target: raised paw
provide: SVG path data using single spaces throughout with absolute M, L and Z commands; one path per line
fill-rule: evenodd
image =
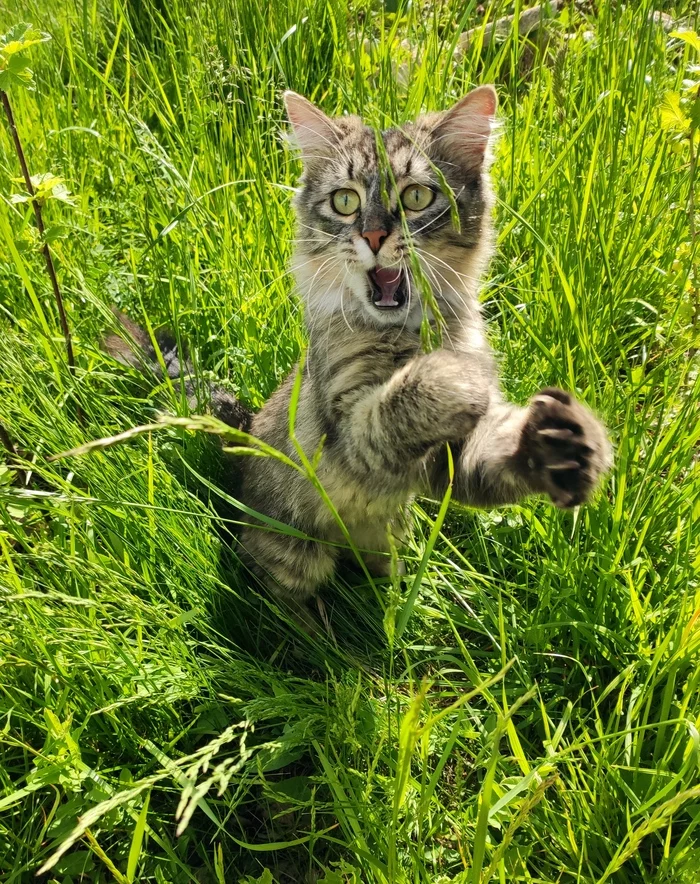
M 547 493 L 557 506 L 566 508 L 576 506 L 587 501 L 602 475 L 611 465 L 611 449 L 604 429 L 597 419 L 568 393 L 557 388 L 546 388 L 534 397 L 529 406 L 527 419 L 523 428 L 516 457 L 520 473 L 534 491 Z

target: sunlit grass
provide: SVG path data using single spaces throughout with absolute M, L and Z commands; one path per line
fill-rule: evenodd
M 0 878 L 27 882 L 67 842 L 47 881 L 408 882 L 586 882 L 696 884 L 700 877 L 700 675 L 698 333 L 692 322 L 699 257 L 688 210 L 692 187 L 689 142 L 663 122 L 663 103 L 697 77 L 698 52 L 648 19 L 652 3 L 596 4 L 597 14 L 565 9 L 538 51 L 520 36 L 455 54 L 459 33 L 481 22 L 474 2 L 410 5 L 397 16 L 370 2 L 209 3 L 10 2 L 0 13 L 0 33 L 24 19 L 54 38 L 32 52 L 38 89 L 11 96 L 32 173 L 52 171 L 65 177 L 78 205 L 45 208 L 69 233 L 53 245 L 79 364 L 76 379 L 66 370 L 57 316 L 26 206 L 10 204 L 20 170 L 5 126 L 0 128 L 0 417 L 24 461 L 0 474 Z M 419 500 L 406 582 L 372 588 L 360 571 L 344 573 L 324 594 L 337 641 L 304 637 L 262 596 L 228 550 L 235 506 L 217 516 L 226 487 L 215 446 L 179 429 L 159 430 L 91 455 L 51 461 L 49 456 L 154 420 L 158 408 L 184 413 L 178 385 L 154 391 L 98 351 L 114 303 L 141 323 L 170 324 L 189 344 L 199 377 L 222 381 L 254 406 L 261 405 L 295 363 L 305 341 L 302 319 L 286 269 L 295 236 L 289 200 L 300 169 L 281 141 L 283 88 L 305 93 L 330 113 L 361 112 L 380 126 L 400 122 L 425 108 L 442 108 L 480 81 L 497 83 L 502 126 L 495 167 L 499 250 L 482 295 L 506 390 L 519 403 L 548 383 L 574 390 L 606 419 L 616 446 L 616 467 L 594 504 L 566 514 L 538 500 L 490 514 L 451 508 L 427 562 L 423 558 L 439 507 Z M 697 32 L 697 12 L 688 1 L 667 10 Z M 495 3 L 489 18 L 513 12 L 513 4 Z

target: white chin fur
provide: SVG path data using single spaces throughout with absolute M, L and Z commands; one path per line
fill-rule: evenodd
M 299 293 L 302 297 L 311 317 L 328 316 L 332 314 L 345 315 L 350 325 L 355 318 L 379 327 L 398 326 L 419 327 L 421 315 L 420 299 L 414 292 L 402 307 L 389 310 L 380 310 L 371 303 L 366 271 L 345 269 L 339 271 L 336 265 L 326 265 L 320 271 L 315 262 L 306 262 L 300 255 L 294 268 Z
M 366 299 L 364 305 L 363 314 L 373 325 L 385 327 L 386 326 L 402 326 L 413 327 L 408 316 L 408 303 L 396 308 L 383 310 L 375 307 L 370 301 Z

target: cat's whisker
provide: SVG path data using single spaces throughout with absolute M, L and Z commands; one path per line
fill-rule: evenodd
M 422 259 L 423 263 L 427 263 L 430 261 L 436 261 L 460 279 L 469 283 L 479 284 L 480 279 L 475 276 L 471 276 L 466 273 L 462 273 L 440 258 L 425 249 L 424 250 L 415 245 L 414 250 Z M 464 294 L 469 294 L 465 290 Z
M 308 237 L 296 237 L 291 239 L 290 242 L 295 243 L 293 244 L 312 242 L 310 243 L 319 243 L 319 237 L 323 236 L 330 240 L 338 238 L 340 234 L 335 235 L 327 233 L 323 231 L 318 231 L 318 236 Z
M 334 311 L 328 311 L 328 322 L 326 328 L 325 342 L 326 346 L 326 352 L 328 352 L 328 344 L 329 344 L 332 326 L 335 315 Z M 340 284 L 341 292 L 341 310 L 342 308 L 342 301 L 345 288 L 345 281 L 347 278 L 347 269 Z M 339 270 L 334 279 L 331 286 L 335 285 L 335 281 L 340 272 Z M 318 313 L 320 319 L 324 312 L 319 308 Z M 310 350 L 312 345 L 312 341 L 311 330 L 309 335 L 310 341 Z M 330 286 L 328 290 L 330 292 Z
M 434 217 L 432 218 L 421 227 L 411 233 L 412 237 L 416 236 L 433 224 L 447 213 L 451 211 L 451 204 L 448 203 L 446 207 Z M 459 199 L 464 190 L 464 186 L 454 196 L 454 200 Z
M 329 344 L 332 327 L 334 316 L 333 312 L 329 311 L 328 316 L 328 322 L 326 327 L 325 344 L 325 348 L 326 356 L 328 355 L 329 349 L 328 344 Z
M 262 287 L 261 291 L 265 291 L 273 285 L 288 276 L 293 275 L 296 270 L 301 269 L 313 261 L 315 256 L 311 256 L 307 261 L 299 264 L 295 264 L 280 274 Z
M 438 277 L 451 289 L 465 309 L 468 310 L 468 306 L 461 293 L 451 284 L 447 278 L 434 267 L 426 262 L 426 269 L 433 279 L 439 291 L 444 295 L 444 290 L 438 281 Z M 444 302 L 448 303 L 447 298 Z
M 310 376 L 310 370 L 312 350 L 314 343 L 313 326 L 314 322 L 312 318 L 308 325 L 308 337 L 309 341 L 307 367 L 309 375 Z M 339 269 L 335 276 L 327 288 L 325 294 L 327 295 L 334 286 L 337 279 L 340 273 Z M 341 282 L 341 306 L 342 304 L 342 291 L 344 288 L 344 283 L 347 276 L 347 270 Z M 324 312 L 319 305 L 316 312 L 319 321 Z M 333 315 L 332 311 L 329 311 L 329 333 L 330 331 L 330 322 L 332 319 Z M 323 302 L 319 298 L 319 304 Z
M 311 244 L 319 249 L 325 249 L 332 243 L 313 237 L 306 238 L 300 238 L 290 241 L 295 245 L 301 246 L 308 251 L 310 251 L 308 244 Z
M 436 268 L 425 268 L 432 274 L 434 282 L 443 296 L 441 300 L 441 305 L 447 308 L 454 318 L 458 325 L 462 330 L 467 331 L 473 327 L 473 322 L 469 322 L 468 318 L 472 312 L 472 310 L 462 296 Z M 461 305 L 462 309 L 458 311 L 449 298 L 444 296 L 444 291 L 437 281 L 437 277 L 440 277 L 447 285 L 451 287 Z M 450 340 L 449 331 L 444 330 Z
M 444 300 L 444 306 L 446 306 L 454 316 L 461 328 L 466 330 L 467 326 L 463 317 L 458 314 L 454 307 L 448 301 Z M 449 326 L 445 323 L 442 328 L 442 332 L 445 336 L 450 344 L 451 348 L 456 352 L 458 352 L 458 348 L 450 335 Z M 434 283 L 438 289 L 440 288 L 434 276 L 433 279 Z
M 309 296 L 312 294 L 317 278 L 322 271 L 324 271 L 328 264 L 335 260 L 333 255 L 323 262 L 314 275 L 312 279 L 307 285 L 307 307 L 310 312 L 314 302 L 319 304 L 317 311 L 320 315 L 323 312 L 322 307 L 324 295 L 327 295 L 333 286 L 340 272 L 339 269 L 334 278 L 326 286 L 325 293 L 314 296 L 313 301 Z
M 438 278 L 454 293 L 466 309 L 466 303 L 457 289 L 438 269 L 426 261 L 423 268 L 431 275 L 439 293 L 443 295 L 445 294 L 444 286 L 438 281 Z
M 345 289 L 344 284 L 341 293 L 340 300 L 341 312 L 344 320 L 347 326 L 351 333 L 355 333 L 355 331 L 350 324 L 345 313 L 344 304 L 344 299 Z M 347 277 L 348 271 L 346 261 L 346 270 L 343 283 Z
M 479 277 L 463 273 L 457 270 L 450 264 L 431 252 L 424 248 L 414 245 L 413 248 L 416 253 L 424 255 L 433 260 L 439 263 L 460 278 L 473 282 L 479 282 Z
M 299 226 L 315 232 L 330 239 L 334 240 L 344 235 L 344 232 L 336 234 L 331 234 L 327 232 L 308 224 L 298 221 Z
M 311 279 L 307 284 L 310 292 L 315 284 L 317 278 L 325 269 L 328 265 L 335 261 L 335 256 L 331 255 L 323 261 L 316 271 Z
M 445 325 L 443 325 L 442 332 L 447 338 L 453 350 L 457 350 L 451 336 L 449 332 L 449 328 Z M 455 315 L 460 325 L 464 327 L 463 320 L 458 316 L 456 312 L 448 302 L 445 302 L 447 305 Z M 434 278 L 435 285 L 439 288 L 437 282 Z
M 457 311 L 447 298 L 442 298 L 443 305 L 447 306 L 450 311 L 461 328 L 466 330 L 469 326 L 464 315 L 457 312 Z M 449 282 L 432 266 L 425 266 L 426 274 L 431 277 L 433 283 L 440 293 L 442 293 L 442 286 L 439 284 L 438 277 L 441 277 L 449 286 Z M 468 315 L 469 311 L 468 307 L 456 290 L 453 290 L 463 305 L 465 313 Z M 455 350 L 454 344 L 447 328 L 445 328 L 444 332 Z
M 459 326 L 462 330 L 467 331 L 470 326 L 465 322 L 464 318 L 450 302 L 445 300 L 444 304 L 445 308 L 450 312 Z M 450 339 L 449 333 L 447 330 L 445 332 Z

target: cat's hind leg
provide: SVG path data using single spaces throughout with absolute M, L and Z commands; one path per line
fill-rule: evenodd
M 337 554 L 336 547 L 317 541 L 300 538 L 251 526 L 244 530 L 241 538 L 244 551 L 244 560 L 276 599 L 308 630 L 310 623 L 314 626 L 309 602 L 316 596 L 320 587 L 330 579 L 335 569 Z

